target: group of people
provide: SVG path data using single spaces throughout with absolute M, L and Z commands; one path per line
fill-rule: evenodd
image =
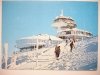
M 72 39 L 67 39 L 66 41 L 66 45 L 65 46 L 69 43 L 70 48 L 70 52 L 72 52 L 73 48 L 75 48 L 74 42 L 75 44 L 75 39 L 74 38 Z M 55 50 L 55 56 L 57 60 L 58 60 L 60 53 L 61 49 L 59 48 L 61 47 L 56 45 Z

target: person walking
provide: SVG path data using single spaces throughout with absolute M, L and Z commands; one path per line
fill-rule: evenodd
M 60 53 L 60 46 L 57 46 L 56 44 L 55 51 L 55 56 L 58 61 L 59 59 L 58 60 Z
M 65 43 L 66 43 L 64 47 L 65 47 L 71 42 L 70 38 L 68 39 L 66 39 Z
M 74 44 L 74 41 L 72 40 L 70 44 L 70 51 L 71 53 L 74 46 L 75 48 Z

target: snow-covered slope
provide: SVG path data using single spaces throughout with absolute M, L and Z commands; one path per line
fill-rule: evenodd
M 47 69 L 50 69 L 55 70 L 53 69 L 60 70 L 96 70 L 97 68 L 97 55 L 98 51 L 97 53 L 98 47 L 98 45 L 97 38 L 93 38 L 85 40 L 84 40 L 76 43 L 76 45 L 72 52 L 69 52 L 68 50 L 68 46 L 65 48 L 66 50 L 67 51 L 61 54 L 62 55 L 58 61 L 57 60 L 54 62 L 50 63 L 47 67 Z
M 65 44 L 65 42 L 63 42 L 60 44 L 59 44 L 61 47 L 61 51 L 60 55 L 59 60 L 56 60 L 54 52 L 55 46 L 45 49 L 40 50 L 38 53 L 39 53 L 38 60 L 37 59 L 36 55 L 33 59 L 34 54 L 33 56 L 34 51 L 33 53 L 31 52 L 27 55 L 30 55 L 30 58 L 29 58 L 22 63 L 19 64 L 14 67 L 13 69 L 29 69 L 44 70 L 96 70 L 97 68 L 97 58 L 98 50 L 97 52 L 98 48 L 98 42 L 97 37 L 96 37 L 89 39 L 80 41 L 75 43 L 75 47 L 71 53 L 70 50 L 69 43 L 66 47 Z M 32 53 L 32 57 L 31 55 Z

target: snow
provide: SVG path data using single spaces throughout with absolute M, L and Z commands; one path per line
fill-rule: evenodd
M 38 51 L 38 61 L 37 59 L 36 52 L 34 51 L 30 51 L 28 54 L 28 55 L 31 55 L 27 57 L 31 57 L 29 59 L 25 59 L 25 61 L 17 65 L 13 68 L 9 68 L 12 69 L 25 69 L 40 70 L 96 70 L 97 68 L 97 60 L 98 56 L 97 58 L 98 52 L 98 41 L 97 37 L 92 37 L 94 38 L 90 38 L 85 40 L 79 41 L 75 43 L 75 48 L 71 51 L 73 52 L 70 52 L 70 48 L 68 43 L 67 46 L 65 42 L 61 42 L 63 43 L 59 44 L 61 49 L 61 51 L 60 55 L 59 60 L 56 60 L 54 52 L 55 46 L 50 47 L 45 49 L 42 49 Z M 26 53 L 24 53 L 21 55 L 25 54 L 27 55 L 27 51 Z M 33 57 L 34 55 L 35 53 L 35 57 Z M 38 63 L 36 62 L 37 60 L 38 62 Z
M 46 34 L 40 34 L 36 36 L 34 35 L 35 36 L 25 37 L 21 38 L 20 40 L 25 39 L 36 39 L 47 40 L 51 39 L 52 40 L 56 40 L 61 41 L 63 40 L 55 36 Z
M 89 68 L 90 67 L 87 65 L 93 64 L 91 65 L 96 65 L 97 63 L 97 50 L 94 50 L 93 52 L 92 48 L 95 47 L 95 43 L 97 43 L 97 38 L 93 38 L 95 39 L 90 39 L 89 41 L 89 39 L 85 41 L 83 41 L 77 42 L 76 48 L 72 50 L 74 51 L 71 53 L 72 52 L 64 53 L 63 52 L 62 57 L 58 58 L 60 59 L 55 63 L 54 61 L 51 65 L 50 63 L 48 69 L 57 70 L 55 69 L 62 70 L 62 67 L 64 70 L 87 70 L 87 67 L 88 69 L 89 67 L 88 71 L 89 70 L 97 70 L 95 68 L 97 67 L 95 66 L 90 68 Z M 90 48 L 87 47 L 88 45 L 89 47 Z M 90 51 L 87 50 L 90 49 Z M 94 45 L 91 45 L 92 44 Z M 83 68 L 84 66 L 84 69 Z

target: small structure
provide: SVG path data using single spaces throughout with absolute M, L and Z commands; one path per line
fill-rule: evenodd
M 62 39 L 59 38 L 55 36 L 46 34 L 39 34 L 41 35 L 27 37 L 22 38 L 16 41 L 17 46 L 16 44 L 17 48 L 19 48 L 21 53 L 23 51 L 27 51 L 36 50 L 37 48 L 37 38 L 38 40 L 38 49 L 42 48 L 51 47 L 49 46 L 55 45 L 63 41 L 62 40 Z

